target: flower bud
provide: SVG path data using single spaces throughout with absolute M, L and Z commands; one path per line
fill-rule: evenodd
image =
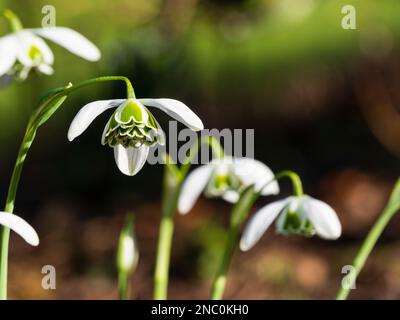
M 117 267 L 119 273 L 129 274 L 133 272 L 136 268 L 138 261 L 139 257 L 139 253 L 136 239 L 134 231 L 134 221 L 133 214 L 128 214 L 126 220 L 119 237 L 118 247 L 117 254 Z

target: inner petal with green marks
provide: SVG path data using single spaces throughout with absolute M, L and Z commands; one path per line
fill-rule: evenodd
M 226 170 L 215 170 L 210 179 L 205 191 L 205 194 L 210 197 L 218 197 L 225 193 L 225 192 L 229 190 L 238 191 L 242 188 L 243 184 L 237 176 L 236 176 L 231 168 L 227 168 Z
M 107 124 L 103 136 L 102 143 L 114 147 L 119 144 L 125 147 L 139 147 L 143 145 L 152 146 L 158 143 L 163 144 L 163 136 L 164 134 L 151 113 L 139 102 L 133 99 L 129 99 L 118 107 L 113 114 Z
M 134 99 L 129 99 L 117 109 L 115 117 L 116 121 L 120 124 L 128 124 L 132 122 L 132 121 L 138 124 L 147 122 L 149 117 L 148 113 L 143 105 L 137 101 L 133 100 Z
M 277 228 L 279 233 L 286 235 L 292 235 L 311 236 L 316 232 L 313 226 L 306 216 L 306 215 L 301 213 L 297 210 L 298 211 L 293 211 L 289 209 L 285 209 L 282 213 L 277 222 Z
M 43 61 L 44 59 L 43 53 L 40 50 L 37 46 L 33 45 L 31 45 L 29 49 L 28 55 L 30 59 L 34 62 L 38 63 Z

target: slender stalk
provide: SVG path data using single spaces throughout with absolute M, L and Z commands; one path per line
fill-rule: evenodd
M 10 182 L 6 201 L 5 212 L 13 213 L 15 200 L 23 166 L 27 155 L 36 135 L 37 129 L 46 121 L 50 118 L 62 103 L 67 95 L 79 89 L 96 83 L 108 81 L 125 81 L 127 88 L 127 93 L 128 97 L 134 97 L 134 92 L 131 83 L 127 77 L 113 76 L 101 77 L 81 82 L 74 86 L 70 85 L 60 88 L 51 91 L 48 96 L 44 97 L 36 110 L 32 115 L 29 122 L 17 156 Z M 0 233 L 0 299 L 3 300 L 7 299 L 8 256 L 9 240 L 10 229 L 2 226 L 1 226 Z
M 233 208 L 231 214 L 231 218 L 224 250 L 224 253 L 216 273 L 213 283 L 211 293 L 211 299 L 216 300 L 222 299 L 226 284 L 227 275 L 229 268 L 240 233 L 241 226 L 248 215 L 249 210 L 260 195 L 260 192 L 256 192 L 253 186 L 251 186 L 244 190 L 243 190 L 239 200 Z M 271 183 L 282 178 L 287 177 L 291 180 L 295 195 L 299 196 L 303 195 L 302 183 L 300 177 L 294 171 L 285 170 L 276 174 L 273 179 L 265 184 L 260 190 L 262 190 Z
M 119 272 L 118 277 L 118 285 L 119 299 L 122 300 L 128 300 L 129 298 L 129 288 L 128 284 L 129 276 L 127 273 L 123 272 Z
M 385 228 L 391 219 L 398 211 L 400 207 L 400 181 L 399 179 L 392 193 L 391 198 L 378 219 L 368 234 L 358 253 L 353 262 L 354 269 L 353 274 L 349 274 L 352 276 L 352 280 L 355 281 L 361 271 L 374 247 L 382 233 Z M 350 292 L 351 288 L 350 286 L 346 287 L 342 286 L 340 290 L 338 291 L 336 299 L 339 300 L 346 300 Z
M 284 170 L 275 175 L 275 177 L 269 182 L 264 186 L 266 186 L 272 182 L 273 181 L 278 180 L 282 178 L 287 177 L 291 180 L 293 187 L 293 193 L 297 196 L 301 196 L 304 194 L 301 180 L 298 174 L 292 171 L 288 170 Z
M 182 176 L 186 176 L 188 172 L 189 171 L 194 158 L 197 155 L 203 144 L 208 144 L 208 145 L 212 150 L 214 154 L 217 159 L 223 159 L 225 155 L 224 156 L 224 151 L 222 147 L 218 141 L 212 136 L 204 136 L 197 142 L 199 143 L 195 144 L 190 148 L 189 153 L 184 162 L 182 166 L 180 171 L 181 171 Z
M 217 272 L 212 285 L 211 296 L 211 300 L 218 300 L 222 299 L 226 284 L 227 275 L 229 268 L 238 240 L 242 223 L 246 218 L 250 209 L 259 196 L 260 194 L 254 190 L 252 185 L 243 191 L 239 200 L 232 210 L 230 223 L 227 238 L 225 244 L 224 253 L 219 265 Z
M 134 217 L 133 213 L 129 213 L 126 215 L 125 222 L 119 236 L 117 251 L 116 262 L 118 274 L 118 286 L 119 296 L 121 300 L 128 300 L 129 298 L 130 287 L 129 284 L 130 275 L 134 272 L 137 266 L 139 258 L 139 251 L 135 234 L 134 225 Z
M 173 172 L 166 167 L 164 178 L 164 188 L 162 204 L 162 213 L 156 258 L 156 264 L 154 278 L 154 299 L 159 300 L 163 300 L 167 299 L 170 258 L 174 227 L 174 218 L 177 208 L 178 199 L 181 187 L 182 180 L 175 176 Z
M 33 142 L 35 136 L 34 132 L 28 130 L 25 135 L 22 143 L 20 147 L 14 169 L 13 170 L 6 201 L 5 212 L 13 212 L 16 195 L 17 190 L 21 175 L 23 164 L 29 149 Z M 9 239 L 10 229 L 3 226 L 2 225 L 0 233 L 0 299 L 4 300 L 7 299 L 7 287 L 8 265 L 8 255 Z
M 20 20 L 16 15 L 15 13 L 8 9 L 7 9 L 3 11 L 4 18 L 5 17 L 9 21 L 12 31 L 15 32 L 21 31 L 23 28 L 22 24 Z
M 211 297 L 209 297 L 213 300 L 219 300 L 223 298 L 223 294 L 226 286 L 227 276 L 228 271 L 234 252 L 239 235 L 239 228 L 235 226 L 231 226 L 228 231 L 228 233 L 225 245 L 224 253 L 221 261 L 215 278 L 212 286 Z
M 156 257 L 156 262 L 154 278 L 154 291 L 153 295 L 155 300 L 163 300 L 167 299 L 170 260 L 171 250 L 174 228 L 174 217 L 177 210 L 178 201 L 183 182 L 190 168 L 193 159 L 203 144 L 208 144 L 214 152 L 217 158 L 223 158 L 224 153 L 222 147 L 215 138 L 207 136 L 200 139 L 197 144 L 193 145 L 190 150 L 188 155 L 180 169 L 174 164 L 171 158 L 167 153 L 165 156 L 166 166 L 164 176 L 162 210 L 162 215 L 159 234 Z

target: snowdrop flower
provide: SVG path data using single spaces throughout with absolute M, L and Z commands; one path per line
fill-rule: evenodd
M 6 36 L 0 37 L 0 77 L 6 74 L 16 74 L 18 79 L 23 80 L 27 77 L 31 69 L 35 69 L 42 74 L 50 75 L 54 72 L 52 67 L 54 60 L 53 53 L 46 43 L 42 38 L 50 40 L 63 47 L 72 53 L 85 59 L 91 61 L 95 61 L 99 60 L 101 55 L 99 50 L 93 43 L 77 32 L 69 28 L 63 27 L 52 27 L 29 29 L 23 29 L 19 20 L 11 11 L 6 10 L 4 14 L 11 22 L 14 32 Z
M 12 230 L 18 234 L 29 244 L 36 247 L 39 243 L 39 239 L 37 234 L 35 230 L 24 220 L 18 216 L 14 214 L 6 212 L 0 212 L 0 224 Z
M 189 174 L 182 186 L 182 190 L 178 202 L 178 210 L 181 214 L 185 214 L 191 210 L 200 194 L 204 191 L 205 196 L 210 197 L 220 197 L 231 203 L 237 202 L 243 189 L 248 186 L 254 184 L 255 190 L 263 195 L 279 194 L 279 186 L 277 182 L 273 181 L 266 186 L 267 183 L 274 179 L 274 174 L 268 167 L 259 161 L 249 158 L 235 158 L 226 157 L 223 159 L 215 159 L 208 164 L 198 167 Z
M 85 131 L 95 118 L 105 111 L 111 108 L 116 108 L 116 109 L 105 127 L 102 137 L 102 145 L 108 145 L 114 149 L 114 154 L 116 163 L 121 172 L 127 175 L 132 176 L 140 171 L 147 159 L 150 147 L 157 144 L 164 145 L 165 141 L 165 135 L 157 121 L 146 106 L 153 107 L 160 109 L 175 119 L 181 122 L 194 131 L 198 131 L 203 129 L 203 123 L 196 114 L 183 103 L 177 100 L 163 98 L 159 99 L 142 99 L 128 98 L 130 99 L 108 100 L 104 100 L 92 102 L 86 105 L 80 110 L 71 123 L 68 133 L 69 142 L 73 140 Z
M 262 236 L 275 219 L 277 219 L 276 224 L 277 232 L 284 235 L 296 235 L 311 236 L 316 234 L 322 238 L 334 240 L 338 238 L 341 234 L 341 224 L 334 210 L 327 204 L 321 201 L 306 195 L 300 196 L 291 196 L 282 200 L 271 203 L 267 205 L 254 214 L 246 226 L 243 233 L 240 243 L 241 250 L 246 251 L 253 247 Z

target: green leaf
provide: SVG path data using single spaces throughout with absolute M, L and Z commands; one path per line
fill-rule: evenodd
M 230 220 L 231 225 L 239 227 L 243 222 L 246 218 L 248 214 L 248 212 L 258 198 L 259 197 L 259 193 L 255 191 L 254 186 L 252 185 L 247 187 L 247 188 L 243 190 L 238 201 L 235 205 L 232 210 L 231 217 L 231 222 Z
M 46 101 L 50 100 L 53 96 L 63 91 L 68 87 L 66 86 L 62 86 L 64 87 L 59 87 L 49 90 L 40 97 L 38 106 L 40 107 L 42 105 L 46 103 Z
M 400 209 L 400 177 L 396 182 L 393 189 L 388 203 L 387 206 L 389 208 L 392 210 L 396 210 L 396 211 Z
M 32 124 L 35 128 L 36 129 L 46 122 L 58 109 L 64 102 L 68 96 L 64 95 L 57 96 L 57 94 L 50 99 L 41 106 L 33 116 L 32 120 Z

